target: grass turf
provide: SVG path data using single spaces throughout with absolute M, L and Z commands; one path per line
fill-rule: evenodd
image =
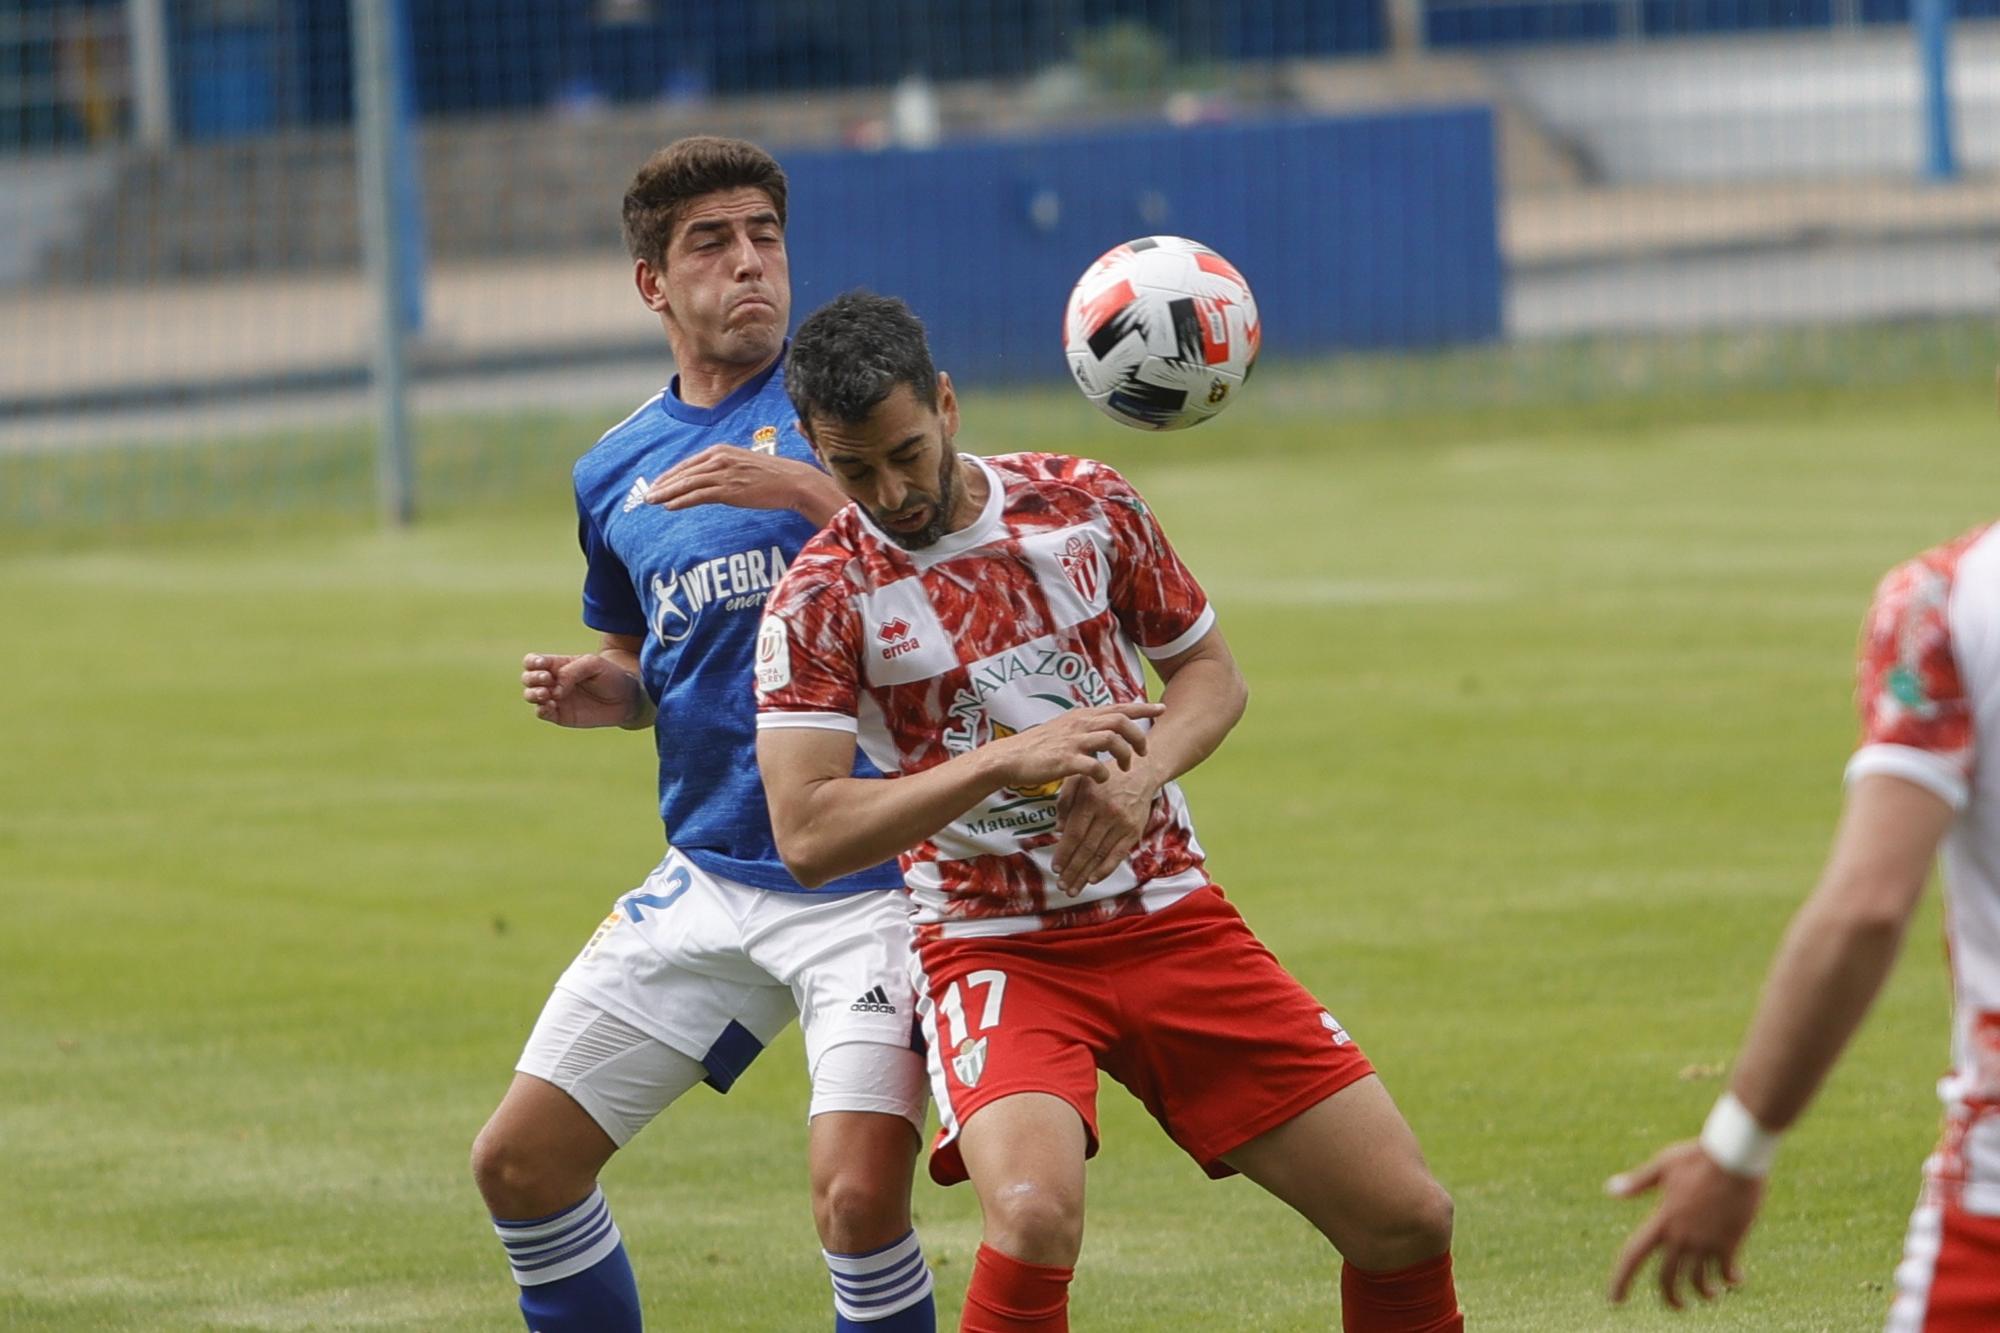
M 1213 869 L 1265 937 L 1369 1049 L 1459 1203 L 1458 1277 L 1474 1326 L 1487 1329 L 1862 1328 L 1877 1324 L 1936 1109 L 1928 1085 L 1945 1061 L 1945 987 L 1932 902 L 1870 1027 L 1782 1159 L 1741 1292 L 1707 1315 L 1607 1310 L 1598 1294 L 1614 1250 L 1641 1212 L 1600 1195 L 1602 1178 L 1699 1125 L 1779 931 L 1818 868 L 1852 731 L 1848 662 L 1871 583 L 1890 562 L 1989 516 L 2000 459 L 1982 385 L 1422 413 L 1326 425 L 1305 375 L 1289 376 L 1189 438 L 1141 439 L 1099 421 L 1071 396 L 971 400 L 968 448 L 1059 447 L 1111 457 L 1142 486 L 1213 595 L 1254 690 L 1250 716 L 1188 786 Z M 511 1288 L 464 1163 L 554 973 L 659 852 L 644 741 L 536 726 L 516 697 L 519 653 L 583 643 L 561 456 L 602 422 L 534 422 L 545 496 L 505 507 L 469 503 L 408 534 L 343 525 L 162 528 L 117 544 L 15 550 L 0 566 L 16 683 L 0 701 L 0 1069 L 8 1183 L 0 1226 L 0 1327 L 25 1330 L 509 1328 Z M 803 1073 L 792 1033 L 726 1099 L 698 1091 L 614 1162 L 605 1180 L 657 1328 L 823 1328 L 827 1297 L 803 1196 Z M 1303 1223 L 1241 1181 L 1209 1185 L 1112 1085 L 1075 1302 L 1080 1328 L 1282 1330 L 1329 1326 L 1333 1264 Z M 978 1232 L 971 1194 L 920 1184 L 915 1204 L 946 1312 L 955 1312 Z

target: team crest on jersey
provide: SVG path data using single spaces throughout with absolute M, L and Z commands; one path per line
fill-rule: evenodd
M 1058 556 L 1059 564 L 1068 580 L 1087 604 L 1095 601 L 1101 577 L 1101 560 L 1097 545 L 1081 533 L 1071 536 Z
M 987 1053 L 988 1039 L 983 1036 L 962 1043 L 959 1053 L 952 1057 L 953 1068 L 960 1082 L 968 1088 L 975 1087 L 983 1074 Z
M 757 429 L 753 436 L 752 452 L 774 456 L 777 450 L 778 438 L 778 427 L 771 425 L 767 425 Z

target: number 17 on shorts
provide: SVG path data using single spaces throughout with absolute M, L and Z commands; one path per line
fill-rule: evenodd
M 969 1021 L 964 994 L 958 981 L 950 982 L 937 1006 L 939 1035 L 950 1054 L 951 1065 L 958 1082 L 968 1088 L 976 1088 L 985 1069 L 988 1040 L 984 1033 L 1001 1023 L 1007 980 L 1005 972 L 982 968 L 968 974 L 964 982 L 965 991 L 975 996 L 976 1027 Z M 983 999 L 977 998 L 983 988 Z

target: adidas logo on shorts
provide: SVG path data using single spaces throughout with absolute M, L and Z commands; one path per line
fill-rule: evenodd
M 878 985 L 857 999 L 850 1007 L 851 1011 L 868 1013 L 895 1014 L 898 1010 L 888 999 L 882 987 Z

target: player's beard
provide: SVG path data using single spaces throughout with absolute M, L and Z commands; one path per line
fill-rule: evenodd
M 887 525 L 882 514 L 876 514 L 877 524 L 892 541 L 906 549 L 919 550 L 932 546 L 950 530 L 951 516 L 958 498 L 960 485 L 958 459 L 951 436 L 943 439 L 943 462 L 940 470 L 937 494 L 929 520 L 920 528 L 910 532 L 901 532 Z

